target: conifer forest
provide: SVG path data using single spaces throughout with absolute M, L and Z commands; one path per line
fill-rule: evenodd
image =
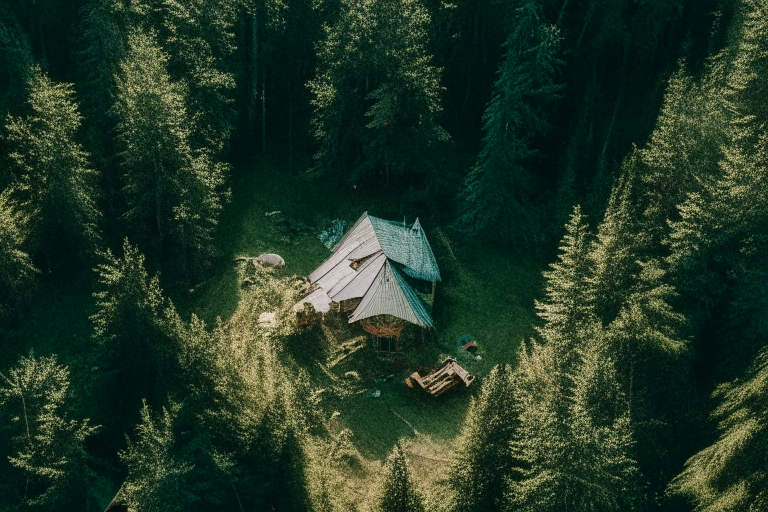
M 768 512 L 768 0 L 1 0 L 0 5 L 0 511 L 465 512 Z M 353 322 L 344 299 L 323 309 L 301 301 L 318 286 L 311 276 L 337 249 L 363 212 L 379 227 L 418 234 L 439 268 L 439 283 L 413 280 L 403 260 L 382 263 L 408 306 L 422 307 L 416 321 L 388 313 Z M 451 358 L 470 378 L 436 397 L 415 385 Z M 341 270 L 361 276 L 374 260 L 350 258 Z

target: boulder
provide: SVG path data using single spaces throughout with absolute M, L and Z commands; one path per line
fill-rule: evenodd
M 276 254 L 269 253 L 260 255 L 256 260 L 263 265 L 268 266 L 285 267 L 285 260 L 280 256 Z

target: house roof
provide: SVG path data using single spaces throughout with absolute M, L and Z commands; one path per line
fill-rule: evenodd
M 366 211 L 340 240 L 336 246 L 333 254 L 309 276 L 309 281 L 324 293 L 312 293 L 302 303 L 311 298 L 317 311 L 327 310 L 331 301 L 336 302 L 361 297 L 361 302 L 351 316 L 350 322 L 382 314 L 388 314 L 422 326 L 432 327 L 432 320 L 424 304 L 399 271 L 413 278 L 429 281 L 440 281 L 440 274 L 433 253 L 418 219 L 410 226 L 369 216 Z M 314 302 L 324 302 L 320 306 Z
M 345 235 L 339 241 L 332 256 L 309 276 L 310 282 L 318 282 L 332 270 L 345 260 L 360 260 L 381 250 L 388 259 L 403 265 L 403 272 L 411 277 L 428 281 L 441 281 L 441 276 L 433 253 L 418 219 L 410 227 L 406 224 L 382 219 L 370 216 L 365 212 Z M 326 279 L 326 289 L 330 288 Z
M 376 237 L 381 248 L 385 255 L 391 260 L 404 265 L 403 272 L 412 277 L 428 281 L 440 281 L 441 279 L 438 267 L 430 246 L 417 218 L 412 227 L 401 223 L 381 219 L 374 217 L 369 217 Z
M 293 311 L 301 311 L 304 307 L 304 303 L 308 302 L 312 304 L 316 312 L 327 313 L 330 309 L 331 301 L 324 289 L 318 288 L 304 298 L 292 307 Z
M 418 297 L 414 291 L 405 281 L 403 277 L 389 261 L 385 260 L 376 278 L 372 280 L 370 287 L 349 319 L 349 324 L 367 318 L 384 314 L 394 316 L 424 327 L 433 327 L 433 322 L 424 304 Z

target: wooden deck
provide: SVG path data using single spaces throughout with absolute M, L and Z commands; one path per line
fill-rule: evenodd
M 475 376 L 471 375 L 464 369 L 452 358 L 447 358 L 439 368 L 423 378 L 418 372 L 414 372 L 405 382 L 411 387 L 419 386 L 433 396 L 437 396 L 454 387 L 459 384 L 463 384 L 466 388 L 475 380 Z

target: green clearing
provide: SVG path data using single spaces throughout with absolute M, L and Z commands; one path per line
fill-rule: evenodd
M 476 392 L 483 377 L 497 363 L 513 363 L 521 340 L 531 336 L 535 318 L 532 300 L 540 293 L 542 268 L 531 259 L 512 256 L 496 248 L 472 246 L 456 240 L 449 242 L 444 230 L 424 222 L 444 280 L 438 285 L 433 314 L 438 327 L 431 338 L 405 351 L 398 362 L 393 354 L 378 354 L 369 346 L 339 366 L 342 372 L 355 371 L 361 374 L 360 392 L 334 403 L 342 425 L 352 430 L 355 444 L 363 457 L 382 460 L 400 437 L 414 438 L 414 430 L 441 444 L 449 441 L 459 433 L 471 396 Z M 364 210 L 385 218 L 400 218 L 402 203 L 391 195 L 374 190 L 367 193 L 339 189 L 331 184 L 317 185 L 299 178 L 282 176 L 278 165 L 251 166 L 251 174 L 239 169 L 241 178 L 232 184 L 232 200 L 223 213 L 218 242 L 220 256 L 214 276 L 193 290 L 169 286 L 162 277 L 173 272 L 159 264 L 162 284 L 185 319 L 194 312 L 210 325 L 219 317 L 226 322 L 237 306 L 237 280 L 233 258 L 239 255 L 255 256 L 267 252 L 279 253 L 286 260 L 285 274 L 307 275 L 330 254 L 317 235 L 335 219 L 344 219 L 350 226 Z M 43 276 L 30 310 L 0 361 L 5 368 L 32 348 L 37 355 L 55 353 L 77 373 L 83 350 L 90 341 L 93 285 L 88 270 L 75 275 Z M 468 332 L 477 338 L 481 361 L 459 358 L 459 362 L 479 379 L 469 390 L 453 390 L 435 400 L 405 386 L 404 379 L 419 365 L 436 367 L 446 355 L 457 356 L 457 338 Z M 319 384 L 323 377 L 316 364 L 326 349 L 319 347 L 299 347 L 293 352 L 298 365 L 304 367 Z M 350 338 L 364 334 L 360 329 L 344 329 Z M 368 391 L 375 388 L 382 392 L 379 398 L 369 396 Z M 378 378 L 395 374 L 388 382 L 375 382 Z M 283 213 L 268 218 L 264 213 L 278 210 Z
M 494 247 L 480 247 L 449 240 L 442 229 L 426 224 L 427 233 L 441 269 L 443 282 L 438 284 L 433 314 L 437 325 L 433 338 L 404 352 L 399 372 L 390 355 L 369 352 L 344 363 L 344 371 L 358 371 L 363 376 L 362 387 L 381 390 L 380 398 L 372 398 L 366 391 L 348 398 L 337 404 L 342 424 L 352 430 L 357 447 L 365 457 L 383 460 L 399 438 L 414 436 L 413 429 L 437 441 L 448 441 L 458 434 L 472 394 L 477 390 L 482 377 L 496 364 L 514 362 L 521 341 L 531 335 L 535 319 L 533 301 L 540 293 L 543 268 L 531 258 L 509 255 Z M 280 174 L 278 166 L 269 164 L 251 174 L 239 173 L 247 177 L 232 186 L 232 202 L 222 223 L 220 245 L 223 255 L 218 274 L 183 300 L 184 311 L 195 312 L 210 324 L 218 314 L 224 320 L 235 310 L 237 282 L 231 259 L 239 255 L 255 256 L 267 252 L 279 253 L 286 261 L 285 273 L 306 276 L 331 254 L 317 237 L 335 219 L 345 220 L 349 227 L 365 210 L 384 218 L 398 219 L 402 202 L 386 193 L 344 190 L 332 183 L 317 184 Z M 460 335 L 473 334 L 479 345 L 480 361 L 459 357 L 459 363 L 479 379 L 469 390 L 454 390 L 435 400 L 405 386 L 404 380 L 418 365 L 437 366 L 446 355 L 457 356 L 456 342 Z M 316 374 L 311 367 L 314 349 L 301 347 L 300 364 Z M 393 374 L 389 382 L 376 382 L 376 378 Z M 269 218 L 264 213 L 280 210 L 280 214 Z M 350 337 L 365 333 L 359 330 L 348 333 Z

